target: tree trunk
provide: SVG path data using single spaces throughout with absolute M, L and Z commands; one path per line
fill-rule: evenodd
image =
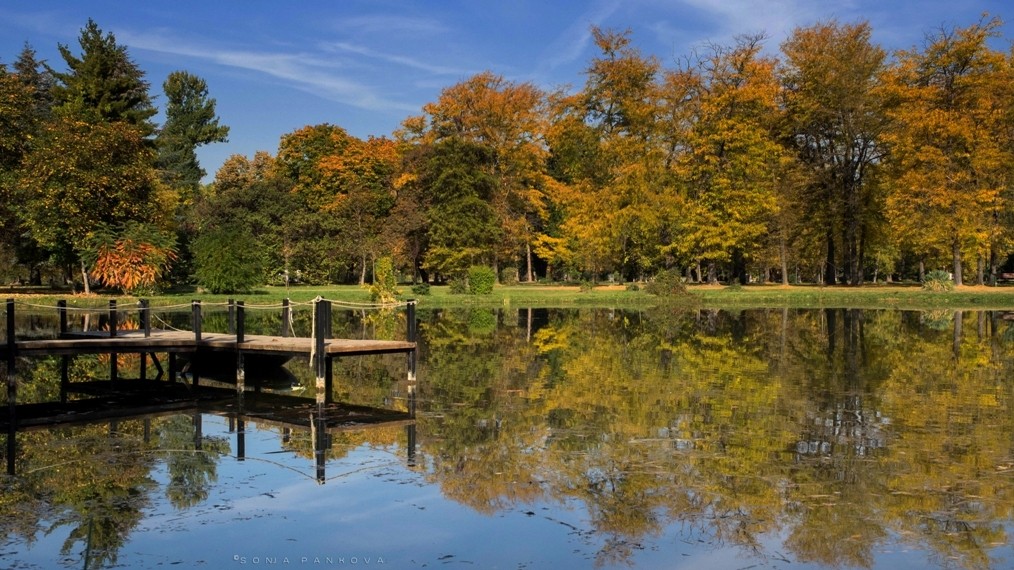
M 985 284 L 985 260 L 980 254 L 977 258 L 976 277 L 976 284 L 981 286 Z
M 784 230 L 782 230 L 780 238 L 779 251 L 781 270 L 781 281 L 782 285 L 788 285 L 789 281 L 787 261 L 788 256 L 786 238 Z
M 919 262 L 918 272 L 919 282 L 924 284 L 925 280 L 925 262 L 922 258 Z
M 709 262 L 707 267 L 708 283 L 709 284 L 713 285 L 718 283 L 717 268 L 714 262 Z
M 86 295 L 90 294 L 90 287 L 89 278 L 87 270 L 83 261 L 82 261 L 80 265 L 83 282 L 83 290 Z
M 532 257 L 531 245 L 527 243 L 526 244 L 527 270 L 527 276 L 526 280 L 530 283 L 534 282 L 533 262 Z
M 959 286 L 963 285 L 962 266 L 962 261 L 960 247 L 957 239 L 952 240 L 953 279 L 955 286 Z
M 361 287 L 365 285 L 366 271 L 366 257 L 364 254 L 361 258 L 361 269 L 359 279 L 359 284 Z

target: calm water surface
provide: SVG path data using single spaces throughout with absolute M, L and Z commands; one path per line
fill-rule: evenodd
M 18 433 L 17 474 L 0 485 L 0 568 L 27 568 L 611 568 L 743 569 L 748 568 L 1014 568 L 1014 319 L 997 312 L 916 312 L 844 310 L 646 311 L 512 309 L 421 311 L 417 423 L 334 432 L 322 474 L 317 471 L 310 433 L 198 414 L 178 414 Z M 343 401 L 401 409 L 407 407 L 404 357 L 353 357 L 336 364 L 336 396 Z M 19 360 L 20 402 L 58 398 L 59 359 Z M 366 319 L 339 314 L 335 335 L 397 336 L 405 328 L 397 316 Z M 305 361 L 293 361 L 278 385 L 312 397 L 312 372 Z M 81 379 L 108 369 L 108 357 L 75 359 L 71 375 Z

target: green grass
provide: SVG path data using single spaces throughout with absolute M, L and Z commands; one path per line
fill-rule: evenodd
M 1014 309 L 1014 287 L 963 287 L 944 292 L 923 291 L 918 285 L 868 285 L 861 287 L 784 286 L 754 285 L 740 287 L 690 286 L 690 296 L 664 299 L 646 293 L 642 290 L 632 291 L 620 286 L 600 286 L 584 292 L 578 286 L 524 285 L 497 286 L 491 295 L 467 295 L 451 294 L 447 286 L 432 286 L 429 295 L 414 295 L 408 285 L 401 286 L 399 300 L 415 298 L 419 307 L 544 307 L 548 308 L 589 307 L 645 308 L 664 304 L 714 308 L 888 308 L 911 309 L 953 308 L 982 309 Z M 149 297 L 153 306 L 189 304 L 194 298 L 209 304 L 226 302 L 230 298 L 243 301 L 250 306 L 279 304 L 285 297 L 295 302 L 307 302 L 319 296 L 327 299 L 357 303 L 370 303 L 370 294 L 364 287 L 342 285 L 336 286 L 263 287 L 248 295 L 215 295 L 191 292 L 160 295 Z M 6 295 L 26 304 L 53 305 L 62 298 L 72 307 L 107 307 L 110 299 L 115 299 L 126 308 L 137 301 L 136 297 L 100 294 L 87 296 L 48 290 L 18 290 L 5 290 Z

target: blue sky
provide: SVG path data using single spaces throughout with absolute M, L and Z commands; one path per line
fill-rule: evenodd
M 657 56 L 667 66 L 707 43 L 729 45 L 737 34 L 767 33 L 767 48 L 773 53 L 794 28 L 833 18 L 843 22 L 870 21 L 876 41 L 889 50 L 919 46 L 926 33 L 946 27 L 971 25 L 986 11 L 1009 22 L 1003 29 L 1005 38 L 1014 38 L 1014 4 L 1008 0 L 551 0 L 427 0 L 307 0 L 284 2 L 273 0 L 130 0 L 0 1 L 0 62 L 11 63 L 27 42 L 56 69 L 66 69 L 56 44 L 67 44 L 75 54 L 81 53 L 76 39 L 89 17 L 105 32 L 112 32 L 147 76 L 159 107 L 163 102 L 161 84 L 170 72 L 183 69 L 206 79 L 223 123 L 231 126 L 230 142 L 203 147 L 198 154 L 210 178 L 228 156 L 264 150 L 274 154 L 281 136 L 304 126 L 331 122 L 359 137 L 390 135 L 406 117 L 419 114 L 423 104 L 436 100 L 441 90 L 487 69 L 515 82 L 530 82 L 545 88 L 583 85 L 583 69 L 597 53 L 589 33 L 590 26 L 631 31 L 635 44 L 644 54 Z

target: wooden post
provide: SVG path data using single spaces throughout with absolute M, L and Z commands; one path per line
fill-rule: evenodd
M 57 306 L 59 321 L 59 332 L 61 339 L 68 331 L 67 306 L 66 300 L 60 300 L 57 302 Z
M 314 304 L 314 361 L 316 377 L 316 398 L 318 403 L 323 403 L 325 398 L 326 382 L 325 325 L 324 323 L 325 305 L 329 302 L 317 299 Z
M 408 342 L 417 342 L 417 327 L 415 305 L 416 303 L 414 299 L 410 299 L 407 303 L 406 317 L 407 321 L 407 325 L 406 338 Z M 411 389 L 416 379 L 417 348 L 413 348 L 407 355 L 408 381 Z
M 235 334 L 236 330 L 236 316 L 235 303 L 234 299 L 227 299 L 228 313 L 227 325 L 228 329 L 228 334 Z
M 109 324 L 110 336 L 113 337 L 117 336 L 117 323 L 118 319 L 117 308 L 117 304 L 116 300 L 109 300 Z
M 145 338 L 149 338 L 151 333 L 150 303 L 146 298 L 138 300 L 140 324 Z M 147 366 L 147 353 L 143 352 L 139 353 L 140 363 L 140 380 L 146 380 Z
M 116 300 L 109 300 L 109 325 L 110 337 L 117 337 L 117 325 L 118 317 Z M 118 375 L 117 362 L 117 353 L 113 352 L 110 355 L 110 380 L 115 381 Z
M 289 324 L 291 316 L 290 309 L 290 300 L 287 298 L 282 300 L 281 327 L 281 337 L 289 337 Z
M 138 301 L 141 327 L 144 333 L 144 338 L 149 338 L 151 334 L 151 320 L 150 301 L 147 299 L 141 299 Z
M 245 316 L 244 301 L 238 301 L 235 305 L 235 326 L 236 342 L 241 343 L 245 342 Z
M 201 309 L 201 304 L 200 300 L 192 300 L 192 326 L 194 333 L 196 342 L 201 342 L 201 326 L 202 322 Z
M 245 341 L 245 310 L 243 301 L 238 301 L 235 305 L 235 325 L 237 357 L 236 388 L 238 393 L 242 395 L 245 390 L 245 376 L 244 355 L 239 345 Z

